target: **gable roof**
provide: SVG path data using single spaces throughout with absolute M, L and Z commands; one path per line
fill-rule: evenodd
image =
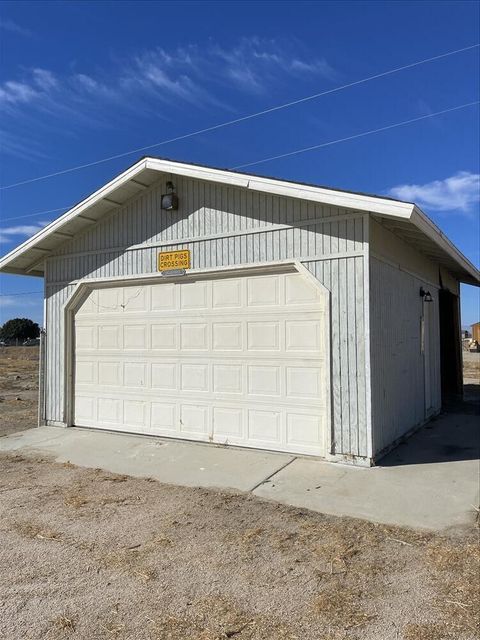
M 458 280 L 471 284 L 480 284 L 480 273 L 427 216 L 414 204 L 385 197 L 284 180 L 190 163 L 186 163 L 148 156 L 141 159 L 6 255 L 0 261 L 0 271 L 17 274 L 43 276 L 45 259 L 61 244 L 99 221 L 105 213 L 124 204 L 134 196 L 153 185 L 159 179 L 159 173 L 173 174 L 240 187 L 256 191 L 327 204 L 369 213 L 382 218 L 384 224 L 424 254 L 450 271 Z

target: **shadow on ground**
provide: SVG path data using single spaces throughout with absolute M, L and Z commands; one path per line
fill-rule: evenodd
M 475 460 L 480 458 L 480 384 L 465 384 L 463 398 L 453 398 L 446 403 L 440 415 L 433 419 L 412 436 L 404 441 L 395 449 L 379 461 L 378 466 L 389 467 L 402 465 L 435 463 L 468 460 Z

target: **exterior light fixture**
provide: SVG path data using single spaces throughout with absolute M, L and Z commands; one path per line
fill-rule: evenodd
M 167 193 L 161 196 L 161 209 L 169 211 L 178 209 L 178 198 L 174 184 L 170 180 L 166 184 Z
M 425 291 L 423 287 L 421 287 L 420 290 L 420 295 L 423 299 L 424 302 L 432 302 L 433 300 L 433 298 L 430 292 L 431 291 Z

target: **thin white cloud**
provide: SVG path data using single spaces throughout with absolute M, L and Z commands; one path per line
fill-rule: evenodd
M 29 224 L 19 225 L 7 227 L 0 227 L 0 242 L 4 243 L 23 237 L 30 237 L 42 229 L 48 222 L 43 221 L 37 224 Z
M 239 44 L 229 49 L 217 47 L 210 50 L 210 54 L 224 64 L 219 66 L 219 71 L 237 83 L 245 89 L 253 91 L 264 91 L 289 76 L 298 77 L 300 73 L 304 77 L 309 75 L 331 80 L 337 79 L 338 75 L 331 65 L 323 58 L 318 59 L 299 55 L 298 51 L 289 43 L 282 43 L 275 40 L 269 40 L 256 37 L 242 39 Z
M 25 82 L 13 81 L 7 81 L 0 86 L 0 103 L 3 103 L 7 105 L 15 105 L 19 103 L 28 103 L 35 99 L 39 95 L 37 90 L 32 85 Z
M 28 161 L 43 160 L 49 157 L 39 146 L 37 142 L 31 138 L 24 135 L 20 136 L 16 136 L 10 131 L 0 129 L 0 155 L 7 155 L 20 158 L 24 161 Z
M 424 184 L 404 184 L 396 186 L 389 190 L 389 194 L 399 199 L 417 203 L 420 207 L 434 211 L 457 211 L 468 214 L 480 200 L 480 174 L 476 174 L 466 171 L 460 171 L 444 180 L 437 180 Z
M 0 306 L 3 307 L 17 306 L 21 302 L 18 297 L 19 296 L 14 296 L 2 295 L 0 298 Z
M 332 80 L 338 79 L 338 74 L 332 66 L 323 58 L 310 61 L 306 61 L 296 58 L 290 62 L 290 69 L 293 71 L 298 71 L 305 74 L 317 74 L 322 77 Z
M 8 19 L 2 19 L 0 22 L 0 29 L 13 33 L 27 37 L 32 36 L 31 31 L 19 25 L 12 20 Z
M 21 156 L 25 143 L 25 123 L 29 124 L 32 135 L 28 136 L 28 141 L 33 147 L 39 138 L 38 131 L 49 128 L 57 134 L 70 137 L 76 129 L 72 124 L 96 129 L 116 126 L 122 119 L 125 123 L 132 112 L 169 119 L 173 109 L 177 110 L 183 106 L 210 109 L 214 107 L 231 112 L 236 112 L 235 104 L 238 94 L 266 94 L 296 79 L 332 79 L 335 72 L 324 58 L 315 59 L 302 52 L 302 45 L 294 42 L 281 42 L 253 37 L 243 39 L 225 48 L 208 40 L 204 45 L 188 44 L 167 51 L 160 47 L 141 52 L 127 61 L 118 59 L 112 68 L 99 69 L 95 74 L 79 68 L 75 73 L 61 74 L 39 67 L 26 70 L 17 78 L 11 78 L 0 84 L 0 109 L 10 135 L 1 150 L 2 154 Z M 226 86 L 232 103 L 228 104 L 218 97 L 218 93 L 225 93 Z M 18 121 L 22 122 L 23 137 L 13 135 Z M 111 108 L 115 108 L 115 122 L 111 117 Z
M 45 69 L 39 68 L 35 68 L 32 73 L 34 82 L 40 89 L 44 91 L 48 91 L 58 86 L 58 81 L 54 74 L 50 71 Z

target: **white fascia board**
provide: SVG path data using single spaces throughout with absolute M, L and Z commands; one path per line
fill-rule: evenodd
M 0 261 L 0 270 L 7 266 L 10 261 L 33 247 L 38 243 L 58 230 L 97 202 L 101 200 L 117 188 L 132 178 L 145 169 L 147 160 L 143 159 L 115 178 L 85 199 L 54 221 L 4 256 Z
M 291 182 L 245 174 L 238 174 L 234 172 L 162 160 L 147 157 L 147 168 L 173 174 L 177 174 L 203 180 L 227 184 L 267 193 L 329 204 L 341 207 L 380 214 L 385 214 L 402 219 L 410 219 L 414 204 L 392 200 L 312 186 L 296 184 Z
M 206 167 L 192 165 L 179 162 L 174 162 L 153 158 L 146 158 L 146 168 L 165 173 L 184 176 L 197 179 L 222 183 L 226 183 L 233 186 L 248 188 L 249 177 L 240 174 L 236 174 L 231 172 L 213 169 Z
M 480 285 L 480 272 L 455 246 L 439 228 L 419 207 L 415 206 L 411 218 L 411 222 L 454 260 L 463 270 L 469 273 L 476 285 Z

